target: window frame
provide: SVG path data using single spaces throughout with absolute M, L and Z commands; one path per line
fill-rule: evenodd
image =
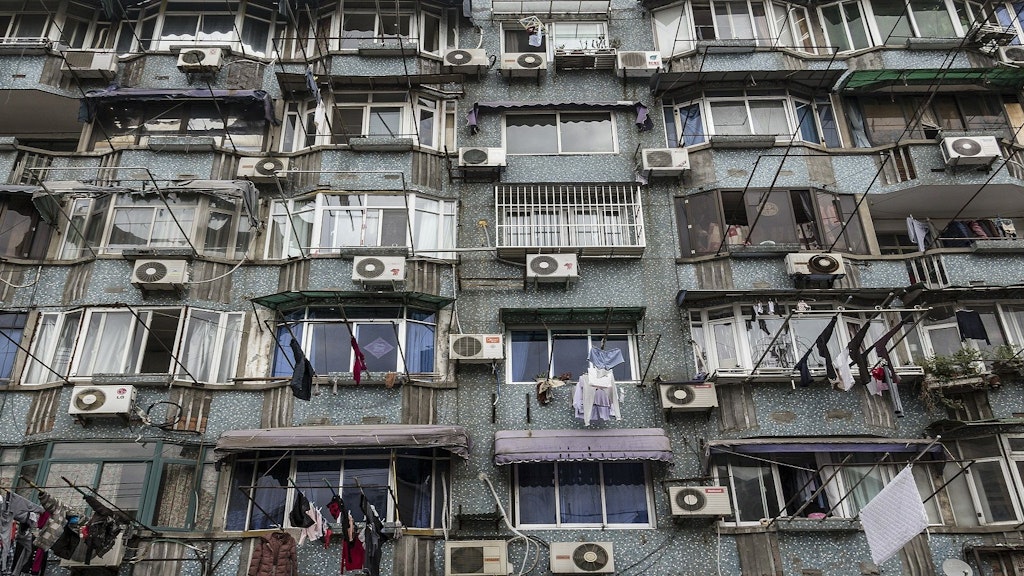
M 605 326 L 584 324 L 559 324 L 550 326 L 517 325 L 508 329 L 507 334 L 505 373 L 505 381 L 513 383 L 535 383 L 537 378 L 546 375 L 542 373 L 532 374 L 523 373 L 523 379 L 516 379 L 514 357 L 518 354 L 516 342 L 538 342 L 538 340 L 519 341 L 515 339 L 516 334 L 530 335 L 545 334 L 544 365 L 549 378 L 557 377 L 567 371 L 562 369 L 565 363 L 554 358 L 557 339 L 561 336 L 571 336 L 573 340 L 586 340 L 588 344 L 588 353 L 579 360 L 585 368 L 589 350 L 599 345 L 602 339 L 624 341 L 624 346 L 616 346 L 624 351 L 624 367 L 616 377 L 616 383 L 634 383 L 639 381 L 640 372 L 636 329 L 630 326 L 621 324 Z M 585 369 L 575 372 L 571 372 L 571 381 L 576 381 Z M 525 361 L 524 369 L 534 366 L 540 366 L 542 363 Z M 622 370 L 628 370 L 628 378 L 621 378 Z M 526 345 L 527 350 L 533 348 Z
M 617 154 L 619 150 L 616 117 L 611 111 L 556 110 L 539 110 L 526 112 L 505 112 L 502 117 L 502 141 L 507 155 L 530 156 L 572 156 Z M 595 116 L 604 114 L 608 116 L 609 131 L 611 150 L 569 151 L 563 151 L 563 123 L 562 116 L 585 115 Z M 550 116 L 554 117 L 555 144 L 556 150 L 552 152 L 520 151 L 511 151 L 510 137 L 508 127 L 508 119 L 512 117 L 524 117 L 527 116 Z M 528 137 L 524 136 L 524 140 L 537 140 L 536 136 Z
M 691 98 L 665 103 L 665 112 L 667 143 L 669 147 L 677 147 L 681 142 L 685 147 L 703 144 L 723 130 L 714 121 L 714 108 L 716 104 L 743 103 L 746 115 L 746 125 L 749 129 L 749 135 L 775 135 L 777 143 L 802 142 L 832 148 L 841 148 L 843 143 L 834 104 L 827 98 L 810 98 L 802 94 L 785 91 L 774 93 L 749 93 L 745 91 L 735 95 L 724 95 L 712 93 L 704 93 Z M 787 123 L 786 132 L 775 134 L 755 132 L 755 116 L 751 109 L 751 104 L 759 102 L 781 102 Z M 811 107 L 813 126 L 818 136 L 817 140 L 806 140 L 800 111 L 801 107 Z M 826 122 L 822 121 L 823 112 L 831 115 L 831 130 L 825 130 Z M 836 136 L 829 142 L 823 141 L 830 132 Z M 699 132 L 693 132 L 693 128 L 699 128 Z
M 512 488 L 514 501 L 514 521 L 517 528 L 525 530 L 567 529 L 620 529 L 631 530 L 656 528 L 655 508 L 653 499 L 650 464 L 645 462 L 600 461 L 600 460 L 582 462 L 567 461 L 530 463 L 514 463 Z M 562 512 L 560 504 L 561 494 L 558 471 L 560 466 L 590 463 L 598 464 L 599 482 L 597 489 L 599 493 L 602 517 L 602 523 L 580 523 L 562 522 Z M 606 523 L 609 498 L 606 493 L 607 488 L 604 469 L 606 465 L 631 464 L 641 467 L 643 472 L 643 485 L 647 509 L 647 523 Z M 547 466 L 553 466 L 554 498 L 555 508 L 554 512 L 555 524 L 524 524 L 521 519 L 521 505 L 525 504 L 532 505 L 532 502 L 524 502 L 520 495 L 520 485 L 519 478 L 521 468 L 527 466 Z
M 136 24 L 137 36 L 132 43 L 136 51 L 172 52 L 180 48 L 210 46 L 226 46 L 249 57 L 269 58 L 276 52 L 272 40 L 277 23 L 277 10 L 271 6 L 249 0 L 237 0 L 237 10 L 233 12 L 227 9 L 197 12 L 188 0 L 171 0 L 140 9 Z M 196 23 L 192 33 L 183 37 L 171 39 L 167 38 L 167 20 L 176 16 L 190 17 L 196 15 Z M 202 32 L 203 19 L 207 17 L 225 17 L 231 17 L 231 29 L 227 32 Z M 251 30 L 254 22 L 261 26 L 265 25 L 265 41 L 262 47 L 248 44 L 246 31 Z M 252 7 L 264 12 L 260 15 L 249 12 Z M 217 38 L 216 34 L 225 34 L 227 38 Z M 201 38 L 202 34 L 215 36 Z M 176 4 L 183 5 L 178 10 Z

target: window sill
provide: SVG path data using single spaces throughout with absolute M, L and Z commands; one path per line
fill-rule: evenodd
M 853 521 L 847 518 L 836 518 L 814 519 L 799 517 L 778 518 L 771 526 L 779 531 L 798 532 L 841 531 L 860 531 L 862 527 L 860 522 L 855 520 Z
M 405 152 L 412 151 L 414 147 L 414 139 L 410 138 L 396 137 L 385 137 L 367 136 L 350 138 L 348 143 L 349 147 L 352 151 L 374 151 L 397 152 Z

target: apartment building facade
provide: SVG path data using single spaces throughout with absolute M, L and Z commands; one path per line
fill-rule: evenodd
M 343 543 L 344 523 L 328 517 L 334 537 L 299 544 L 290 574 L 328 574 L 378 564 L 351 557 L 354 547 L 378 552 L 379 574 L 468 576 L 518 574 L 707 575 L 1024 574 L 1024 353 L 1024 239 L 1023 133 L 1024 31 L 1018 3 L 959 1 L 606 0 L 158 1 L 0 0 L 0 323 L 0 486 L 35 502 L 42 490 L 89 517 L 88 493 L 131 519 L 113 551 L 90 563 L 49 558 L 50 573 L 103 571 L 144 576 L 244 574 L 273 538 L 300 537 L 303 498 L 327 514 L 331 499 L 342 500 L 359 528 L 376 514 L 364 543 Z M 860 511 L 910 464 L 928 526 L 885 561 L 874 563 Z

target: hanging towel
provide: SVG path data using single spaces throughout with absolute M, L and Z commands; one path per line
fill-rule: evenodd
M 307 528 L 313 525 L 313 521 L 307 514 L 310 509 L 310 503 L 303 493 L 297 490 L 295 496 L 292 508 L 289 514 L 289 520 L 292 527 L 299 528 Z
M 920 251 L 925 251 L 930 243 L 930 230 L 927 223 L 917 220 L 912 217 L 907 217 L 906 221 L 908 236 L 911 241 L 916 243 Z
M 301 400 L 310 401 L 312 393 L 312 385 L 313 369 L 311 364 L 305 356 L 299 343 L 293 338 L 289 343 L 291 348 L 294 360 L 294 364 L 293 373 L 290 384 L 294 397 Z
M 867 356 L 861 351 L 863 344 L 871 325 L 871 322 L 865 322 L 851 338 L 847 346 L 848 356 L 857 366 L 860 379 L 861 382 L 867 382 L 870 378 Z
M 843 391 L 849 391 L 855 383 L 855 379 L 850 366 L 850 353 L 848 348 L 844 348 L 837 356 L 835 360 L 836 364 L 837 378 L 837 388 Z
M 808 362 L 812 350 L 816 350 L 823 360 L 826 368 L 826 376 L 831 380 L 835 380 L 837 376 L 834 364 L 828 349 L 828 342 L 831 338 L 839 316 L 833 316 L 829 323 L 816 339 L 813 347 L 807 350 L 795 366 L 800 373 L 800 385 L 807 388 L 813 380 L 809 369 Z
M 986 344 L 992 345 L 980 315 L 977 311 L 969 310 L 958 310 L 955 314 L 962 342 L 968 338 L 981 340 L 985 340 Z
M 353 373 L 353 377 L 357 385 L 361 383 L 362 373 L 367 371 L 365 356 L 361 350 L 355 337 L 353 336 L 350 340 L 354 358 Z
M 897 553 L 907 543 L 928 527 L 927 514 L 913 475 L 911 466 L 907 466 L 870 501 L 864 507 L 860 513 L 860 518 L 871 553 L 872 560 L 876 565 L 880 565 Z
M 625 361 L 623 357 L 621 349 L 617 348 L 604 349 L 592 348 L 589 355 L 590 362 L 597 368 L 606 370 L 610 370 L 617 366 Z
M 886 362 L 889 366 L 893 366 L 891 360 L 888 350 L 888 343 L 897 333 L 901 331 L 904 323 L 900 322 L 886 333 L 878 340 L 872 346 L 878 357 Z M 900 382 L 898 373 L 894 370 L 891 372 L 894 384 Z

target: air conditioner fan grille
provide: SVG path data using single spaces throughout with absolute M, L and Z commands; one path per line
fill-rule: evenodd
M 539 68 L 543 63 L 543 59 L 540 55 L 532 53 L 527 53 L 519 55 L 516 61 L 518 65 L 524 68 Z
M 691 512 L 698 511 L 704 508 L 706 504 L 706 497 L 702 491 L 694 488 L 685 488 L 678 491 L 675 497 L 675 503 L 680 509 Z
M 464 163 L 469 164 L 482 164 L 487 162 L 489 157 L 487 152 L 485 149 L 475 148 L 464 150 L 462 156 Z
M 98 409 L 106 403 L 106 395 L 102 390 L 95 388 L 87 388 L 76 394 L 73 401 L 76 408 L 81 411 L 90 411 Z
M 471 357 L 479 355 L 482 351 L 482 344 L 479 338 L 471 336 L 464 336 L 454 340 L 452 346 L 452 351 L 459 356 L 464 357 Z
M 537 256 L 530 263 L 530 269 L 534 274 L 542 276 L 552 275 L 558 270 L 559 266 L 558 260 L 550 256 Z
M 356 265 L 356 269 L 359 275 L 364 278 L 377 278 L 384 274 L 386 267 L 383 261 L 377 258 L 364 258 Z
M 575 548 L 572 555 L 574 564 L 580 569 L 586 571 L 591 572 L 599 570 L 605 567 L 608 563 L 610 559 L 608 552 L 603 546 L 593 543 L 585 543 Z
M 484 568 L 484 552 L 483 547 L 469 547 L 459 548 L 451 550 L 451 572 L 459 574 L 473 574 L 482 573 Z
M 180 57 L 181 61 L 188 64 L 200 64 L 206 57 L 206 53 L 201 50 L 190 50 L 181 54 Z
M 166 265 L 160 262 L 146 262 L 137 266 L 136 275 L 140 280 L 147 282 L 155 282 L 161 280 L 167 276 L 168 272 Z

